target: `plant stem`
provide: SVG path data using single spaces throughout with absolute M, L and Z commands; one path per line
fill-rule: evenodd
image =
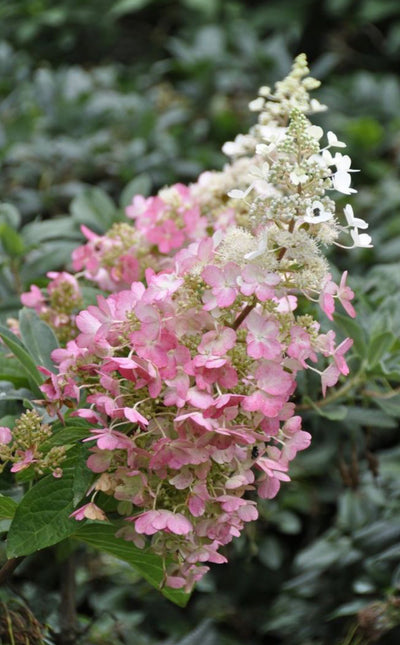
M 13 277 L 15 289 L 17 294 L 20 295 L 23 291 L 23 287 L 19 271 L 19 263 L 13 259 L 12 259 L 9 266 L 10 268 L 11 273 Z
M 73 552 L 66 559 L 61 568 L 61 598 L 59 614 L 60 614 L 60 635 L 58 641 L 59 645 L 75 645 L 78 630 L 77 625 L 76 601 L 75 594 L 76 590 L 75 569 L 75 558 Z
M 316 402 L 312 404 L 301 404 L 295 407 L 298 410 L 307 410 L 312 409 L 316 407 L 321 408 L 326 406 L 340 398 L 349 392 L 354 386 L 359 384 L 362 380 L 363 373 L 363 369 L 360 369 L 354 376 L 354 377 L 348 380 L 345 385 L 344 385 L 325 398 Z
M 255 299 L 254 298 L 253 302 L 248 304 L 242 311 L 231 326 L 232 329 L 236 331 L 245 319 L 255 306 L 257 304 L 257 300 Z
M 12 558 L 6 561 L 0 570 L 0 585 L 6 583 L 13 572 L 24 558 L 22 557 L 18 557 L 16 558 Z

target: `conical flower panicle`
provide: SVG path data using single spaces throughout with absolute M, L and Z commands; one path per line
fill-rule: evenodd
M 91 447 L 87 465 L 96 475 L 89 502 L 73 513 L 77 520 L 87 517 L 102 518 L 104 511 L 95 504 L 98 490 L 115 498 L 124 524 L 117 534 L 141 547 L 148 546 L 166 561 L 165 585 L 189 589 L 207 570 L 207 563 L 227 561 L 220 549 L 240 534 L 246 523 L 258 517 L 255 493 L 268 500 L 278 493 L 281 483 L 289 480 L 289 466 L 298 451 L 306 449 L 312 437 L 303 430 L 293 402 L 299 372 L 310 369 L 320 374 L 323 393 L 349 371 L 344 355 L 353 343 L 350 338 L 337 345 L 334 332 L 321 333 L 317 317 L 303 311 L 306 300 L 316 301 L 330 320 L 338 300 L 350 316 L 355 316 L 345 272 L 338 286 L 333 280 L 322 248 L 339 241 L 349 227 L 354 246 L 370 246 L 364 220 L 356 219 L 349 204 L 345 209 L 346 226 L 335 210 L 334 192 L 352 193 L 349 157 L 333 150 L 344 147 L 334 134 L 311 124 L 309 115 L 323 108 L 308 92 L 320 83 L 309 77 L 305 55 L 298 56 L 288 77 L 276 85 L 274 92 L 264 86 L 249 108 L 260 113 L 256 126 L 223 147 L 232 160 L 221 172 L 204 172 L 192 186 L 175 185 L 150 198 L 136 196 L 126 213 L 134 225 L 119 225 L 102 237 L 84 229 L 88 242 L 73 253 L 74 270 L 110 293 L 74 317 L 77 336 L 52 354 L 59 368 L 41 388 L 52 411 L 67 400 L 93 427 L 86 440 Z M 40 293 L 31 292 L 32 306 L 45 307 Z

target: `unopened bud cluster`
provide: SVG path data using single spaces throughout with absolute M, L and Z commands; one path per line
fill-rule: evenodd
M 43 450 L 43 444 L 51 437 L 52 433 L 50 426 L 42 422 L 41 416 L 34 410 L 28 410 L 18 418 L 12 431 L 7 427 L 0 427 L 0 470 L 2 471 L 7 463 L 12 463 L 10 471 L 16 473 L 31 467 L 36 475 L 42 475 L 51 471 L 55 477 L 59 477 L 63 474 L 60 465 L 65 457 L 65 447 L 53 447 L 48 450 Z
M 65 343 L 76 335 L 75 314 L 82 308 L 83 302 L 81 293 L 77 278 L 69 273 L 65 272 L 49 272 L 47 275 L 50 279 L 47 289 L 45 293 L 35 285 L 32 285 L 29 292 L 22 294 L 21 299 L 22 303 L 26 306 L 34 309 L 45 322 L 50 325 L 57 335 L 61 343 Z

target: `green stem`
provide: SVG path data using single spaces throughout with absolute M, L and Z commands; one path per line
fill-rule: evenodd
M 353 387 L 357 385 L 363 381 L 363 367 L 358 372 L 341 387 L 325 398 L 312 404 L 301 404 L 297 406 L 297 410 L 305 410 L 312 409 L 316 407 L 321 408 L 326 406 L 347 394 Z
M 19 296 L 23 291 L 23 288 L 21 278 L 19 272 L 19 263 L 14 260 L 11 260 L 9 265 L 11 273 L 13 277 L 16 292 Z

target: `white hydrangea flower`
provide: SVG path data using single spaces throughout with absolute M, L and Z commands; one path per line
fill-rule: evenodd
M 354 212 L 352 206 L 349 204 L 347 204 L 344 209 L 344 213 L 349 227 L 353 227 L 363 229 L 367 229 L 368 227 L 368 223 L 364 220 L 363 219 L 354 217 Z
M 247 260 L 251 261 L 264 254 L 267 250 L 267 236 L 265 235 L 258 239 L 257 246 L 255 250 L 248 253 L 243 257 Z
M 319 102 L 317 99 L 313 98 L 310 102 L 310 108 L 313 113 L 322 112 L 328 110 L 327 106 Z
M 355 189 L 351 188 L 351 176 L 348 172 L 344 171 L 339 171 L 334 173 L 332 177 L 332 181 L 334 189 L 341 193 L 349 195 L 357 192 Z
M 259 112 L 263 110 L 265 103 L 265 99 L 261 96 L 251 101 L 248 105 L 250 111 Z
M 271 88 L 268 86 L 261 86 L 259 90 L 259 95 L 266 98 L 270 95 L 271 91 Z
M 222 148 L 222 152 L 229 157 L 247 154 L 249 150 L 251 138 L 247 135 L 238 134 L 234 141 L 228 141 L 223 144 Z
M 233 199 L 242 199 L 246 198 L 249 193 L 250 193 L 254 186 L 254 183 L 251 183 L 246 190 L 237 189 L 233 189 L 228 192 L 228 196 Z
M 331 132 L 333 131 L 328 131 L 327 134 L 328 143 L 329 147 L 343 148 L 347 145 L 343 142 L 339 141 L 335 133 Z
M 333 218 L 333 212 L 325 210 L 324 206 L 319 200 L 315 200 L 310 207 L 306 208 L 306 214 L 304 217 L 304 221 L 310 224 L 316 224 L 328 221 Z
M 316 125 L 312 125 L 308 127 L 307 132 L 308 135 L 317 140 L 320 140 L 322 137 L 324 132 L 322 128 Z
M 271 144 L 267 145 L 267 144 L 262 143 L 257 145 L 255 150 L 256 154 L 262 156 L 266 156 L 270 154 L 274 149 L 276 147 L 275 144 Z
M 341 153 L 337 152 L 336 152 L 334 157 L 332 158 L 332 162 L 335 166 L 336 164 L 337 171 L 352 172 L 359 172 L 359 170 L 357 170 L 351 169 L 351 159 L 349 155 L 342 155 Z
M 371 242 L 372 242 L 372 240 L 371 236 L 365 233 L 359 234 L 357 228 L 355 228 L 350 231 L 350 233 L 354 243 L 354 247 L 367 248 L 372 248 L 373 246 Z
M 309 180 L 309 176 L 306 174 L 304 172 L 299 166 L 296 166 L 289 176 L 291 183 L 297 186 L 300 184 L 305 183 Z

